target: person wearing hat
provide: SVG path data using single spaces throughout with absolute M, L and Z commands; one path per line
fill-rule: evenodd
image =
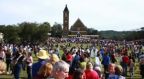
M 38 61 L 32 65 L 32 77 L 34 78 L 37 74 L 39 70 L 42 65 L 46 64 L 46 63 L 49 58 L 48 52 L 45 50 L 42 49 L 37 53 Z
M 49 61 L 53 66 L 56 62 L 60 61 L 60 60 L 57 54 L 51 54 Z

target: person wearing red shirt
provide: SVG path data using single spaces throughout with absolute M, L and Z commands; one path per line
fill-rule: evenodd
M 129 56 L 128 58 L 127 54 L 124 54 L 123 58 L 122 56 L 122 61 L 123 65 L 122 63 L 123 71 L 123 75 L 126 76 L 127 76 L 127 69 L 129 62 Z
M 86 75 L 86 79 L 100 79 L 98 74 L 94 69 L 93 71 L 93 66 L 91 62 L 88 62 L 86 66 L 85 75 Z
M 71 65 L 73 58 L 72 54 L 68 52 L 66 55 L 66 62 Z

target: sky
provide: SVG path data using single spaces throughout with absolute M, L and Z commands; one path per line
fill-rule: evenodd
M 38 23 L 49 22 L 51 26 L 56 22 L 60 24 L 63 24 L 63 11 L 66 5 L 67 4 L 69 11 L 69 25 L 72 26 L 79 17 L 82 22 L 83 22 L 85 26 L 89 28 L 93 28 L 99 31 L 106 30 L 125 31 L 133 30 L 138 29 L 142 27 L 144 27 L 144 0 L 0 0 L 0 25 L 9 25 L 16 24 L 24 22 L 36 22 Z

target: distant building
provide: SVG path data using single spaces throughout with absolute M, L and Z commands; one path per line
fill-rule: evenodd
M 70 34 L 75 35 L 76 34 L 87 35 L 87 28 L 82 22 L 79 18 L 78 18 L 76 22 L 71 26 L 70 30 Z
M 63 36 L 74 35 L 80 36 L 83 35 L 87 35 L 87 28 L 79 18 L 78 18 L 74 24 L 70 27 L 70 31 L 69 28 L 69 11 L 67 5 L 66 5 L 63 12 Z
M 67 36 L 72 37 L 78 37 L 91 38 L 97 38 L 100 36 L 98 35 L 88 35 L 87 30 L 87 28 L 82 21 L 78 18 L 74 24 L 70 27 L 70 30 L 69 27 L 69 11 L 67 5 L 66 5 L 63 11 L 63 37 L 69 37 Z

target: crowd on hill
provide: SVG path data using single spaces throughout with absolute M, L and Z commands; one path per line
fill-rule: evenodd
M 79 38 L 63 38 L 59 39 L 55 38 L 51 38 L 49 39 L 48 39 L 46 44 L 40 45 L 23 44 L 19 45 L 13 44 L 6 44 L 0 45 L 0 74 L 7 74 L 7 75 L 11 74 L 13 75 L 15 79 L 20 79 L 21 68 L 22 69 L 26 71 L 27 71 L 27 79 L 126 79 L 127 76 L 130 76 L 131 79 L 134 79 L 134 76 L 136 68 L 135 63 L 138 61 L 141 78 L 144 79 L 144 45 L 137 41 L 126 41 L 104 40 L 93 39 Z M 35 59 L 36 56 L 39 60 L 35 61 L 34 57 Z

